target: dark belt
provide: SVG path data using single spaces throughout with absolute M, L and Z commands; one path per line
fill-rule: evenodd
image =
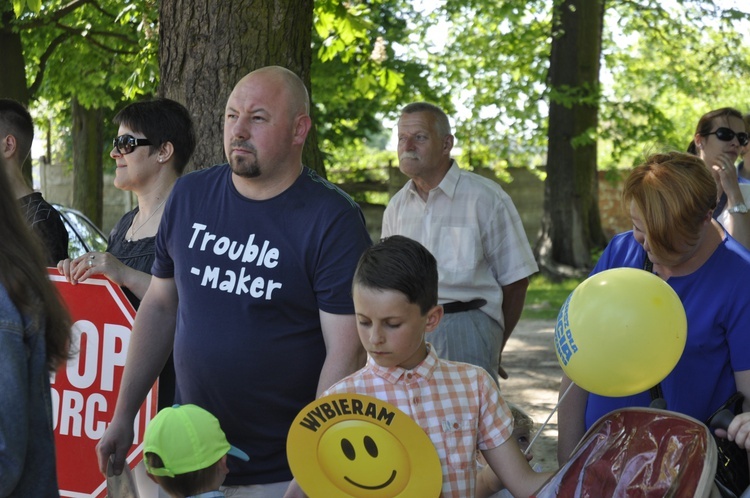
M 488 302 L 484 299 L 474 299 L 474 300 L 467 302 L 456 301 L 443 304 L 444 313 L 446 314 L 462 312 L 479 309 Z

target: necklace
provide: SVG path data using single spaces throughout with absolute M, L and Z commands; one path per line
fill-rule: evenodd
M 131 234 L 129 238 L 126 233 L 126 242 L 132 242 L 137 232 L 157 213 L 164 204 L 168 198 L 165 198 L 155 209 L 151 215 L 142 223 L 138 227 L 134 229 L 131 224 Z

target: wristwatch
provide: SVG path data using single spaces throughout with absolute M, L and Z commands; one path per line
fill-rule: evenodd
M 734 214 L 744 214 L 748 213 L 748 207 L 743 203 L 739 203 L 733 207 L 728 209 L 728 212 Z

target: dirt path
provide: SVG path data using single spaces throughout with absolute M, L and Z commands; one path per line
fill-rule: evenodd
M 562 371 L 554 351 L 554 330 L 555 322 L 551 320 L 521 320 L 509 340 L 503 354 L 502 363 L 509 376 L 508 380 L 501 380 L 500 386 L 504 397 L 522 407 L 535 421 L 538 429 L 551 413 L 557 403 L 558 391 Z M 534 462 L 541 464 L 544 470 L 557 470 L 556 450 L 557 434 L 557 418 L 555 413 L 533 445 Z

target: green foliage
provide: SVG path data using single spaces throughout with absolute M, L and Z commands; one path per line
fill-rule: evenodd
M 98 3 L 84 1 L 46 0 L 38 9 L 24 12 L 13 21 L 12 28 L 20 33 L 24 49 L 27 84 L 31 91 L 36 117 L 48 128 L 54 145 L 53 150 L 62 155 L 59 159 L 68 163 L 71 156 L 69 139 L 70 131 L 70 101 L 74 97 L 86 108 L 102 108 L 112 110 L 121 106 L 124 100 L 139 98 L 155 93 L 158 80 L 158 25 L 156 0 L 104 0 Z
M 345 186 L 353 184 L 370 185 L 381 187 L 388 184 L 389 178 L 389 167 L 398 168 L 398 161 L 395 152 L 383 150 L 383 147 L 373 147 L 363 140 L 355 140 L 347 147 L 334 148 L 328 151 L 329 164 L 327 168 L 328 179 L 336 184 Z M 369 190 L 356 191 L 344 188 L 359 203 L 387 204 L 389 196 L 385 190 L 373 188 Z
M 552 32 L 552 0 L 451 0 L 440 5 L 429 17 L 434 24 L 442 22 L 447 26 L 447 45 L 439 51 L 426 46 L 432 79 L 450 90 L 456 104 L 457 146 L 462 148 L 461 163 L 501 168 L 507 165 L 541 165 L 546 161 L 548 104 L 551 100 L 568 106 L 581 102 L 599 106 L 599 126 L 573 138 L 575 147 L 597 140 L 600 168 L 629 167 L 640 160 L 645 152 L 657 148 L 685 149 L 699 117 L 708 110 L 728 105 L 750 111 L 750 94 L 742 90 L 750 70 L 750 43 L 744 35 L 750 25 L 750 14 L 737 9 L 720 7 L 720 0 L 676 0 L 672 3 L 653 0 L 616 0 L 608 2 L 602 45 L 601 89 L 571 88 L 549 88 L 547 82 Z
M 70 3 L 64 0 L 47 0 L 38 14 L 25 16 L 16 20 L 14 26 L 22 34 L 29 86 L 35 90 L 34 97 L 52 100 L 68 100 L 74 95 L 84 107 L 100 107 L 112 109 L 123 97 L 134 98 L 141 95 L 154 93 L 158 79 L 157 0 L 139 0 L 125 3 L 115 0 L 108 0 L 97 3 L 89 2 Z
M 38 13 L 41 9 L 41 0 L 12 0 L 13 10 L 16 16 L 16 17 L 20 17 L 24 12 L 28 8 L 31 12 Z
M 383 132 L 382 120 L 385 116 L 394 115 L 403 104 L 418 97 L 440 100 L 425 79 L 427 65 L 407 58 L 400 47 L 409 42 L 409 38 L 418 32 L 421 20 L 409 2 L 401 0 L 376 0 L 369 2 L 353 2 L 343 3 L 336 0 L 315 1 L 313 43 L 314 57 L 312 67 L 312 84 L 315 107 L 314 117 L 319 135 L 320 147 L 324 152 L 328 166 L 334 164 L 331 151 L 350 146 L 353 154 Z
M 436 78 L 450 89 L 458 109 L 455 113 L 457 144 L 462 150 L 461 163 L 472 166 L 483 165 L 497 170 L 509 165 L 539 165 L 546 149 L 547 107 L 545 101 L 546 81 L 551 39 L 551 5 L 542 0 L 523 1 L 517 0 L 496 2 L 470 0 L 446 2 L 443 8 L 434 14 L 436 21 L 443 21 L 447 25 L 449 43 L 443 50 L 432 53 L 430 59 Z
M 380 160 L 374 151 L 382 149 L 391 130 L 383 129 L 383 119 L 394 121 L 399 109 L 409 101 L 428 100 L 444 107 L 454 122 L 458 159 L 465 168 L 489 167 L 501 176 L 508 166 L 542 166 L 546 161 L 549 102 L 599 104 L 599 125 L 572 138 L 575 147 L 598 141 L 599 168 L 628 168 L 654 148 L 685 149 L 701 113 L 727 105 L 750 111 L 750 95 L 741 84 L 750 72 L 750 43 L 743 37 L 750 24 L 750 15 L 736 8 L 721 8 L 718 0 L 614 0 L 608 3 L 602 46 L 602 71 L 600 88 L 547 88 L 554 0 L 445 0 L 428 12 L 409 0 L 315 1 L 312 76 L 315 122 L 328 167 L 337 171 L 341 164 L 351 164 L 352 174 L 365 176 Z M 11 0 L 15 15 L 11 28 L 21 33 L 27 65 L 27 80 L 42 119 L 64 136 L 68 102 L 74 95 L 83 105 L 115 110 L 125 101 L 155 94 L 158 81 L 158 0 L 102 0 L 98 2 L 59 0 Z
M 731 105 L 745 111 L 750 110 L 750 95 L 740 90 L 750 68 L 750 44 L 742 37 L 742 19 L 746 30 L 750 15 L 733 9 L 721 9 L 716 2 L 683 0 L 673 4 L 646 1 L 615 3 L 609 12 L 603 46 L 605 92 L 600 109 L 600 167 L 629 167 L 641 161 L 646 153 L 664 149 L 684 150 L 692 138 L 699 116 L 712 109 Z

